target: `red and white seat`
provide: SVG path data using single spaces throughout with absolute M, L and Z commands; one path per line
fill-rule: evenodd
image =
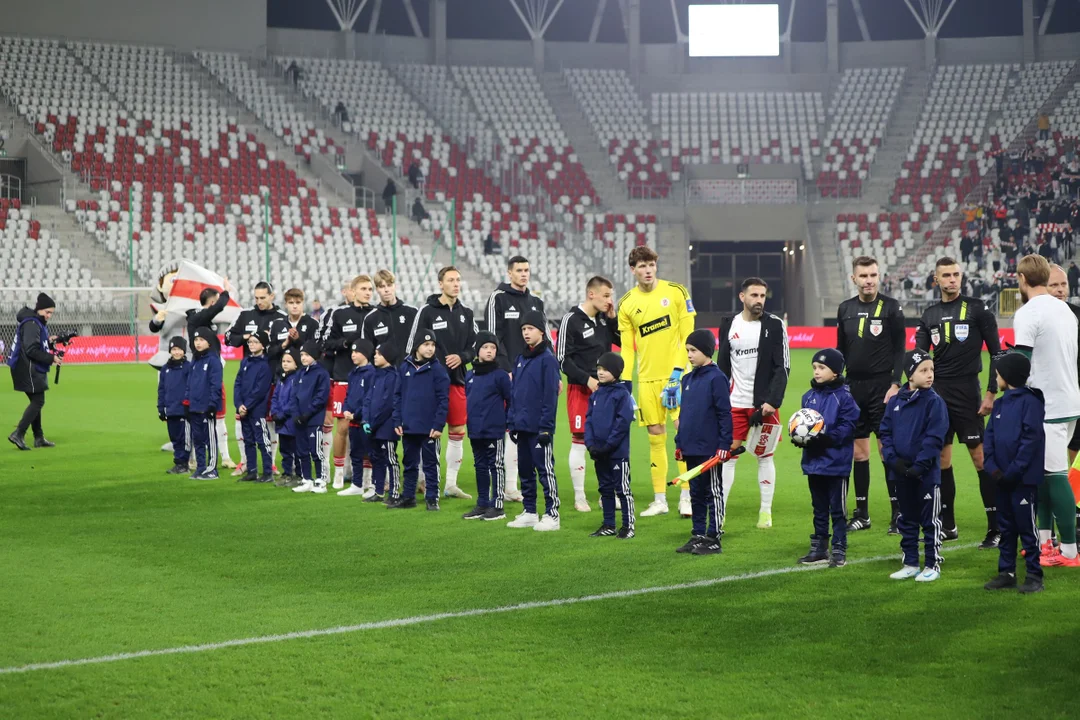
M 523 68 L 455 66 L 452 70 L 453 78 L 467 90 L 483 120 L 494 128 L 499 144 L 506 151 L 518 156 L 523 170 L 528 173 L 534 183 L 545 190 L 558 213 L 571 212 L 580 215 L 599 202 L 599 198 L 547 99 L 536 75 L 531 69 Z
M 334 154 L 337 150 L 333 141 L 302 112 L 280 94 L 239 55 L 231 53 L 196 51 L 195 58 L 253 113 L 286 145 L 293 148 L 294 152 L 310 160 L 312 154 Z
M 610 70 L 565 69 L 563 77 L 596 134 L 600 144 L 608 152 L 610 161 L 621 180 L 627 184 L 632 198 L 666 197 L 670 193 L 671 179 L 659 157 L 659 147 L 647 124 L 647 111 L 625 70 Z
M 898 267 L 903 258 L 917 247 L 923 244 L 934 228 L 917 212 L 882 212 L 878 213 L 843 213 L 838 215 L 836 228 L 840 255 L 844 267 L 850 267 L 855 256 L 870 255 L 878 259 L 883 271 Z
M 821 169 L 817 177 L 818 190 L 822 197 L 853 197 L 861 195 L 862 182 L 867 179 L 879 148 L 885 137 L 888 121 L 905 76 L 905 67 L 865 68 L 845 70 L 829 107 L 830 127 L 825 139 Z
M 673 174 L 680 172 L 683 164 L 736 163 L 791 163 L 800 165 L 807 180 L 814 178 L 811 152 L 820 146 L 819 130 L 826 118 L 820 92 L 686 92 L 682 93 L 654 93 L 651 102 L 651 122 L 660 127 L 661 156 L 671 156 Z

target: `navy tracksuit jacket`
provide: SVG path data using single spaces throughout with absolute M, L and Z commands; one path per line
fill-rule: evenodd
M 536 481 L 539 476 L 545 499 L 546 513 L 557 520 L 559 504 L 557 481 L 554 468 L 552 440 L 555 432 L 559 385 L 561 376 L 558 362 L 551 350 L 547 337 L 535 348 L 527 348 L 515 361 L 512 382 L 512 396 L 508 420 L 509 430 L 517 435 L 518 457 L 518 469 L 525 513 L 536 513 Z M 546 438 L 542 440 L 540 433 L 546 433 Z
M 915 390 L 906 385 L 888 402 L 878 435 L 881 441 L 883 460 L 894 480 L 900 512 L 897 523 L 900 534 L 905 566 L 919 566 L 918 532 L 921 525 L 924 535 L 926 567 L 938 569 L 941 527 L 940 515 L 940 455 L 949 423 L 945 402 L 932 388 Z M 913 471 L 910 476 L 897 471 L 898 460 L 906 463 Z
M 401 495 L 401 481 L 397 450 L 398 437 L 394 420 L 394 403 L 399 382 L 399 374 L 397 368 L 390 366 L 376 367 L 370 375 L 370 386 L 364 394 L 361 418 L 369 425 L 371 432 L 369 438 L 372 469 L 372 479 L 377 495 L 383 495 L 388 492 L 393 498 Z
M 295 422 L 296 428 L 297 458 L 301 477 L 305 480 L 313 481 L 317 484 L 325 485 L 328 473 L 328 468 L 320 440 L 321 427 L 323 422 L 326 404 L 330 394 L 331 381 L 329 372 L 319 362 L 307 366 L 303 366 L 297 371 L 293 395 L 290 402 L 288 414 Z M 314 474 L 312 469 L 314 463 Z
M 681 382 L 682 396 L 678 430 L 675 443 L 688 467 L 696 467 L 716 454 L 719 449 L 730 449 L 733 435 L 730 395 L 730 379 L 715 363 L 710 362 L 683 375 Z M 721 466 L 717 465 L 690 481 L 692 516 L 692 535 L 718 538 L 724 522 L 726 499 L 723 494 Z
M 216 417 L 222 399 L 222 365 L 219 356 L 211 350 L 194 353 L 188 377 L 186 400 L 188 407 L 192 443 L 196 459 L 196 475 L 207 471 L 216 473 L 217 461 L 217 446 Z
M 399 382 L 394 404 L 395 427 L 403 428 L 404 497 L 409 498 L 415 495 L 419 469 L 422 463 L 427 487 L 425 495 L 428 502 L 437 502 L 440 482 L 439 462 L 441 447 L 440 439 L 429 437 L 432 430 L 442 431 L 445 425 L 449 406 L 450 378 L 444 366 L 435 358 L 422 363 L 412 356 L 403 363 L 399 370 Z
M 602 383 L 589 397 L 584 436 L 585 445 L 594 461 L 602 507 L 604 525 L 615 527 L 615 497 L 619 498 L 623 512 L 623 527 L 634 529 L 635 512 L 632 493 L 630 489 L 629 436 L 635 413 L 634 402 L 627 388 L 618 379 L 609 383 Z
M 256 472 L 258 467 L 258 458 L 261 454 L 263 461 L 263 475 L 269 475 L 272 471 L 272 459 L 270 455 L 270 440 L 266 417 L 269 407 L 269 397 L 272 384 L 272 371 L 267 357 L 264 353 L 258 356 L 249 355 L 242 360 L 234 384 L 234 403 L 239 413 L 239 407 L 245 407 L 247 411 L 240 421 L 243 432 L 245 459 L 245 468 L 248 473 Z
M 1044 481 L 1044 457 L 1045 435 L 1043 425 L 1045 410 L 1043 395 L 1040 390 L 1025 387 L 1007 390 L 995 402 L 984 437 L 984 469 L 992 474 L 999 470 L 1003 475 L 997 484 L 997 506 L 1001 537 L 999 545 L 999 572 L 1016 574 L 1016 546 L 1018 537 L 1024 549 L 1028 577 L 1043 578 L 1036 524 L 1036 509 L 1039 485 Z
M 474 458 L 478 494 L 477 507 L 503 509 L 505 483 L 505 469 L 503 465 L 504 438 L 507 425 L 507 406 L 511 400 L 512 388 L 509 374 L 499 367 L 497 360 L 489 363 L 473 360 L 473 370 L 466 374 L 465 388 L 467 407 L 467 429 Z
M 802 454 L 802 468 L 808 479 L 814 516 L 814 539 L 826 540 L 829 536 L 829 520 L 832 519 L 833 549 L 847 550 L 846 486 L 853 462 L 855 429 L 861 412 L 842 375 L 830 382 L 819 384 L 812 380 L 811 387 L 803 396 L 801 407 L 817 411 L 824 418 L 825 430 L 821 434 L 828 439 L 829 445 L 804 448 Z
M 271 415 L 275 421 L 282 458 L 282 474 L 290 476 L 295 474 L 297 465 L 296 456 L 296 437 L 297 431 L 295 419 L 289 415 L 289 409 L 295 390 L 297 371 L 279 374 L 271 402 Z
M 370 455 L 370 441 L 362 426 L 363 422 L 363 408 L 364 398 L 371 382 L 374 366 L 370 365 L 356 366 L 349 372 L 347 393 L 342 410 L 354 414 L 349 426 L 349 450 L 353 475 L 352 484 L 360 488 L 363 480 L 364 458 Z
M 184 402 L 187 392 L 188 377 L 192 364 L 184 358 L 178 361 L 171 358 L 159 371 L 158 398 L 158 414 L 166 419 L 169 436 L 174 448 L 173 456 L 174 464 L 186 466 L 190 458 L 190 450 L 187 445 L 187 424 L 186 420 L 187 408 Z

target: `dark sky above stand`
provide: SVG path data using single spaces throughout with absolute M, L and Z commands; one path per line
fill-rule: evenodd
M 526 40 L 529 36 L 508 0 L 448 0 L 448 34 L 450 38 Z M 1021 0 L 958 0 L 941 31 L 940 37 L 1016 36 L 1022 34 Z M 861 0 L 867 24 L 872 40 L 921 39 L 923 32 L 902 0 Z M 334 30 L 340 29 L 325 0 L 267 0 L 269 27 Z M 598 0 L 566 0 L 548 30 L 547 38 L 556 41 L 587 41 Z M 669 0 L 642 0 L 642 41 L 646 43 L 672 43 L 675 35 Z M 822 42 L 826 34 L 825 0 L 797 0 L 792 37 L 796 42 Z M 377 31 L 393 35 L 413 35 L 403 3 L 399 0 L 384 0 Z M 1059 0 L 1047 33 L 1080 32 L 1080 13 L 1074 0 Z M 625 42 L 617 0 L 609 0 L 598 38 L 600 42 Z M 840 0 L 840 41 L 856 41 L 862 39 L 850 0 Z M 424 35 L 428 32 L 428 0 L 412 0 Z M 354 29 L 367 33 L 374 1 L 369 0 Z M 702 0 L 676 0 L 684 33 L 688 4 L 720 4 Z M 780 5 L 781 30 L 786 20 L 792 0 L 773 0 Z M 1036 14 L 1040 16 L 1048 0 L 1035 0 Z M 549 7 L 554 7 L 557 0 L 549 0 Z

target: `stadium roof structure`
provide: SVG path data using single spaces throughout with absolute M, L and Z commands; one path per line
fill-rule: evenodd
M 625 43 L 635 23 L 642 43 L 686 42 L 687 7 L 692 4 L 740 4 L 733 0 L 268 0 L 268 24 L 273 27 L 328 30 L 342 30 L 422 37 L 428 37 L 438 17 L 445 18 L 445 36 L 455 39 L 525 40 L 541 38 L 556 41 Z M 929 37 L 989 37 L 1080 32 L 1080 15 L 1077 0 L 830 0 L 774 0 L 779 6 L 785 40 L 797 42 L 825 42 L 832 21 L 840 41 L 908 40 Z

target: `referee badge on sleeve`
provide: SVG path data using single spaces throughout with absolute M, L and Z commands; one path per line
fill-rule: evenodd
M 870 319 L 870 334 L 876 337 L 880 335 L 883 328 L 882 324 L 882 320 L 878 319 Z
M 938 346 L 940 343 L 940 334 L 939 329 L 935 327 L 930 331 L 931 341 L 934 346 Z

